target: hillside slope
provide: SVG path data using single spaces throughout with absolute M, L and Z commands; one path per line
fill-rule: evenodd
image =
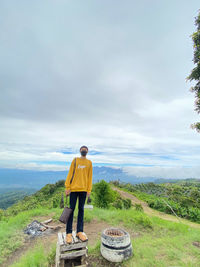
M 110 226 L 123 228 L 129 232 L 133 248 L 134 256 L 127 261 L 123 262 L 120 266 L 125 267 L 146 267 L 153 266 L 157 267 L 182 266 L 200 267 L 200 232 L 199 225 L 186 220 L 181 220 L 182 224 L 173 216 L 156 211 L 148 207 L 147 203 L 126 192 L 120 190 L 118 191 L 122 196 L 130 198 L 133 204 L 137 203 L 143 206 L 144 212 L 136 210 L 134 206 L 126 210 L 113 208 L 105 209 L 94 206 L 93 210 L 85 210 L 84 218 L 85 218 L 84 230 L 88 236 L 89 240 L 89 267 L 99 266 L 116 267 L 120 265 L 110 263 L 103 258 L 100 253 L 101 231 Z M 62 211 L 59 207 L 60 198 L 64 190 L 63 181 L 52 185 L 48 184 L 40 190 L 31 196 L 27 197 L 8 209 L 6 215 L 0 222 L 0 265 L 3 267 L 11 266 L 12 267 L 54 267 L 55 251 L 58 231 L 65 231 L 65 225 L 51 235 L 33 239 L 28 239 L 23 232 L 24 227 L 35 219 L 42 221 L 49 218 L 53 218 L 53 225 L 60 224 L 58 219 Z M 76 206 L 73 228 L 76 229 L 76 223 L 78 210 Z M 12 214 L 16 208 L 16 214 Z M 118 190 L 117 187 L 112 189 Z
M 122 190 L 118 188 L 113 186 L 113 190 L 115 190 L 120 193 L 120 195 L 124 197 L 132 199 L 131 200 L 133 205 L 137 204 L 141 204 L 143 208 L 145 213 L 151 216 L 155 216 L 165 220 L 176 222 L 180 222 L 184 224 L 188 225 L 195 228 L 199 228 L 200 230 L 200 224 L 191 222 L 191 221 L 181 218 L 176 218 L 178 217 L 155 210 L 149 207 L 147 203 L 139 199 L 132 194 Z

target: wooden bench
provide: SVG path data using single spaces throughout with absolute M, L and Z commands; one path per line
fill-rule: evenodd
M 87 260 L 88 254 L 88 249 L 87 247 L 88 241 L 82 241 L 78 238 L 76 237 L 76 233 L 74 230 L 72 233 L 72 243 L 70 244 L 66 243 L 66 232 L 60 232 L 58 233 L 58 237 L 56 253 L 56 267 L 75 266 L 85 267 L 88 266 Z

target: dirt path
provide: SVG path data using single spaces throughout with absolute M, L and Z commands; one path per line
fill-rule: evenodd
M 143 208 L 145 213 L 151 216 L 156 216 L 163 219 L 170 221 L 177 222 L 181 222 L 195 228 L 199 228 L 200 230 L 200 224 L 194 223 L 189 221 L 185 219 L 179 218 L 179 219 L 175 216 L 158 211 L 153 209 L 149 207 L 147 203 L 139 199 L 130 193 L 124 191 L 119 189 L 119 188 L 112 186 L 112 189 L 117 191 L 121 194 L 120 195 L 126 198 L 130 198 L 132 202 L 133 205 L 137 203 L 137 204 L 141 204 Z
M 28 251 L 34 248 L 37 243 L 38 242 L 42 243 L 44 246 L 46 253 L 50 252 L 50 248 L 53 243 L 56 244 L 57 240 L 57 236 L 58 232 L 65 232 L 66 226 L 63 224 L 62 228 L 58 228 L 60 229 L 54 231 L 50 234 L 36 237 L 34 238 L 29 238 L 26 234 L 26 238 L 24 244 L 14 252 L 10 255 L 6 262 L 5 262 L 0 266 L 3 267 L 7 267 L 11 265 L 16 262 L 18 262 L 21 257 L 21 256 L 25 255 Z M 101 231 L 105 228 L 106 228 L 112 225 L 105 222 L 94 219 L 90 223 L 86 222 L 84 224 L 84 232 L 87 234 L 88 238 L 88 242 L 89 246 L 94 246 L 101 235 Z M 37 216 L 33 218 L 32 219 L 32 220 L 37 219 L 35 220 L 42 221 L 43 221 L 50 218 L 50 216 Z M 76 229 L 76 222 L 74 219 L 73 225 L 73 229 Z M 59 224 L 61 223 L 52 222 L 48 224 L 50 225 L 54 225 Z

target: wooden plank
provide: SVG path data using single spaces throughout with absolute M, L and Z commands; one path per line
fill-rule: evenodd
M 82 250 L 75 251 L 70 253 L 62 254 L 60 254 L 60 258 L 63 259 L 73 259 L 77 257 L 82 256 L 86 254 L 86 249 L 82 249 Z
M 59 244 L 60 246 L 64 245 L 63 236 L 62 238 L 62 233 L 59 232 L 58 234 L 58 238 Z
M 76 237 L 76 233 L 77 232 L 73 231 L 72 234 L 74 242 L 75 243 L 81 242 L 81 240 L 80 240 Z
M 60 248 L 59 242 L 57 242 L 56 253 L 56 267 L 59 267 L 60 263 L 60 252 L 59 248 Z
M 67 245 L 66 240 L 66 232 L 63 232 L 62 235 L 63 241 L 65 246 L 66 243 Z
M 80 243 L 67 244 L 63 246 L 60 248 L 61 252 L 63 252 L 77 249 L 82 248 L 86 248 L 87 244 L 87 242 L 78 242 Z
M 52 220 L 52 218 L 49 219 L 42 222 L 40 223 L 46 224 L 50 223 Z
M 44 227 L 52 229 L 56 230 L 54 229 L 60 228 L 63 226 L 61 225 L 52 226 L 42 223 L 41 223 Z

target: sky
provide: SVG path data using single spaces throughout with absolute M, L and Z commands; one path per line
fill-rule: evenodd
M 160 1 L 156 0 L 126 1 L 112 0 L 108 1 L 102 0 L 71 1 L 63 0 L 25 1 L 1 0 L 0 5 L 0 167 L 14 169 L 47 170 L 55 171 L 68 169 L 70 163 L 75 156 L 80 156 L 79 151 L 80 146 L 87 145 L 89 149 L 87 158 L 93 161 L 93 166 L 108 166 L 122 169 L 129 174 L 140 177 L 149 176 L 168 178 L 200 178 L 200 134 L 190 128 L 191 124 L 197 122 L 200 118 L 194 109 L 194 94 L 190 92 L 191 82 L 186 82 L 186 78 L 194 67 L 193 61 L 193 43 L 190 35 L 197 30 L 194 21 L 199 9 L 199 1 L 176 0 Z

